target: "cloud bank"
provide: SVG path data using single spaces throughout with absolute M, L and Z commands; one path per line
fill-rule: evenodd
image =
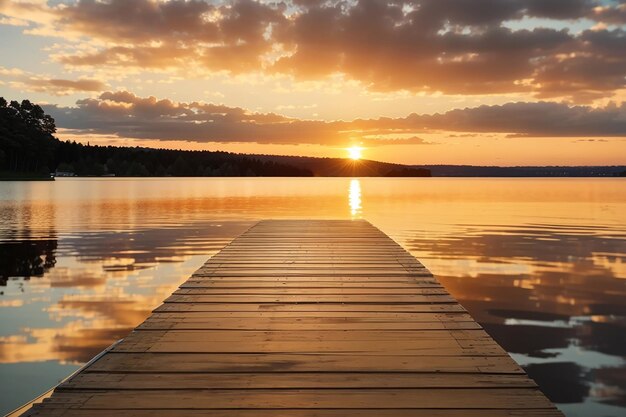
M 53 58 L 68 66 L 83 68 L 102 67 L 182 71 L 191 70 L 208 72 L 287 74 L 299 79 L 319 79 L 340 73 L 374 91 L 442 92 L 448 94 L 527 93 L 542 99 L 558 97 L 580 102 L 611 96 L 626 84 L 626 32 L 622 27 L 626 22 L 626 3 L 589 0 L 360 0 L 351 2 L 334 0 L 293 0 L 284 2 L 173 0 L 160 1 L 146 0 L 81 0 L 61 6 L 0 0 L 0 12 L 8 19 L 30 19 L 30 33 L 80 38 L 91 45 L 79 52 L 57 53 Z M 576 20 L 589 19 L 597 23 L 596 28 L 575 33 L 569 30 L 521 23 L 530 18 L 549 19 L 563 27 Z
M 166 99 L 160 100 L 154 97 L 140 97 L 128 91 L 104 92 L 99 97 L 79 100 L 74 107 L 45 106 L 45 110 L 55 117 L 58 126 L 82 135 L 97 134 L 115 135 L 124 138 L 163 140 L 180 140 L 200 142 L 253 142 L 267 144 L 295 144 L 299 143 L 340 146 L 356 141 L 367 145 L 424 143 L 417 135 L 425 133 L 444 132 L 503 133 L 517 136 L 540 137 L 626 137 L 626 104 L 611 104 L 605 107 L 572 106 L 562 103 L 543 102 L 529 103 L 525 102 L 451 110 L 445 113 L 428 115 L 412 114 L 402 118 L 357 119 L 352 121 L 322 121 L 291 118 L 273 113 L 256 113 L 242 108 L 198 102 L 177 102 Z

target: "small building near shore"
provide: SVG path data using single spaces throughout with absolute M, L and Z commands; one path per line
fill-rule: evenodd
M 77 175 L 73 172 L 65 171 L 58 171 L 58 170 L 51 174 L 51 175 L 55 177 L 73 177 Z

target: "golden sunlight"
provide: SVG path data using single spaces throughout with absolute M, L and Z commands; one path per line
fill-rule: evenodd
M 625 337 L 607 337 L 610 331 L 626 333 L 626 60 L 626 0 L 279 0 L 0 0 L 0 41 L 0 99 L 0 384 L 0 416 L 114 415 L 121 410 L 144 416 L 227 415 L 285 416 L 430 415 L 518 415 L 564 417 L 576 415 L 626 415 Z
M 362 154 L 363 148 L 358 146 L 352 146 L 348 148 L 347 147 L 348 154 L 350 159 L 354 160 L 358 160 L 362 158 Z
M 357 179 L 353 179 L 350 181 L 349 192 L 349 204 L 352 218 L 359 216 L 362 210 L 361 191 L 360 181 Z

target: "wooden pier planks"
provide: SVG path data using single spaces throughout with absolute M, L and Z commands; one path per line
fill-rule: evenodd
M 299 220 L 261 221 L 210 259 L 130 335 L 81 372 L 58 387 L 51 397 L 27 412 L 33 416 L 106 416 L 122 412 L 125 416 L 310 417 L 527 416 L 557 416 L 561 415 L 509 356 L 497 345 L 416 259 L 376 228 L 364 221 Z

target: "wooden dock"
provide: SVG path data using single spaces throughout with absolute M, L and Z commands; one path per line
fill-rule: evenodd
M 562 415 L 508 355 L 466 312 L 419 261 L 366 221 L 296 220 L 259 222 L 210 259 L 126 338 L 56 389 L 52 396 L 25 413 L 31 416 L 98 416 L 329 417 L 433 417 L 558 416 Z

